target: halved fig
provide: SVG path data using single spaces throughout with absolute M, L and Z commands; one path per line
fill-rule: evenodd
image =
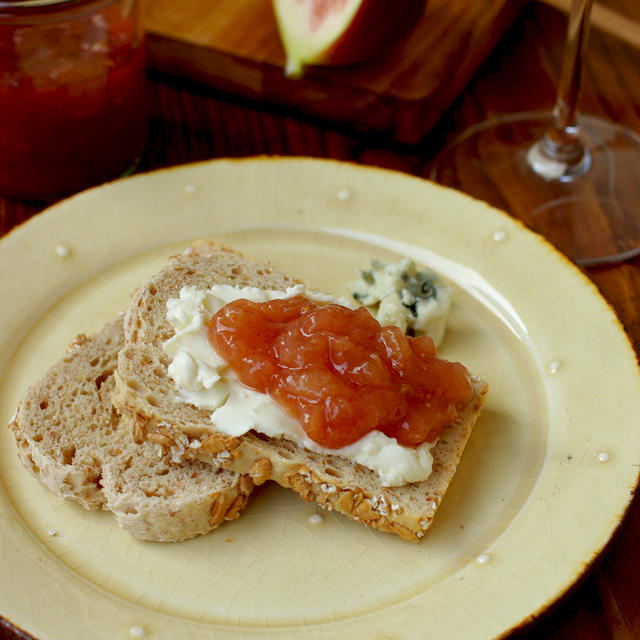
M 403 38 L 416 24 L 424 12 L 427 0 L 272 0 L 280 34 L 287 57 L 286 75 L 299 77 L 306 65 L 350 65 L 368 60 L 382 53 L 385 48 Z

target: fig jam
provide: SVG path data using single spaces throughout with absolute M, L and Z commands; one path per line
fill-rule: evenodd
M 426 336 L 417 338 L 407 337 L 396 327 L 383 327 L 363 308 L 355 310 L 332 304 L 319 306 L 301 296 L 262 303 L 257 303 L 242 299 L 227 304 L 212 317 L 208 331 L 210 345 L 230 366 L 245 386 L 267 394 L 286 411 L 298 420 L 309 437 L 321 446 L 337 449 L 353 443 L 375 429 L 397 439 L 399 444 L 411 447 L 436 440 L 446 425 L 452 423 L 473 394 L 466 369 L 460 364 L 438 358 L 432 339 Z
M 49 200 L 122 175 L 134 167 L 142 152 L 146 141 L 146 74 L 144 41 L 136 2 L 130 0 L 106 1 L 52 0 L 47 3 L 30 1 L 6 2 L 0 1 L 0 192 L 16 197 Z

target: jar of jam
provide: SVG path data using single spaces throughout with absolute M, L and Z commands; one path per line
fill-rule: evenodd
M 147 131 L 146 96 L 146 76 L 144 38 L 137 0 L 0 0 L 0 193 L 20 198 L 51 200 L 125 174 L 134 169 L 144 149 Z

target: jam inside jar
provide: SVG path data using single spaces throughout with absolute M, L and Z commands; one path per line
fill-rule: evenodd
M 51 200 L 125 174 L 134 169 L 144 149 L 147 134 L 145 46 L 138 5 L 135 0 L 40 0 L 0 1 L 0 193 L 21 198 Z

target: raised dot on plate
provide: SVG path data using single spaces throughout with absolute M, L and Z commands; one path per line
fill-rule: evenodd
M 184 190 L 186 194 L 193 194 L 197 192 L 197 188 L 194 184 L 188 184 L 184 186 Z
M 548 369 L 549 373 L 554 374 L 560 369 L 561 363 L 557 360 L 553 360 L 555 361 L 550 362 L 548 366 Z
M 317 514 L 313 513 L 315 514 L 310 515 L 308 519 L 309 523 L 313 525 L 317 525 L 323 522 L 323 517 L 321 514 Z
M 343 200 L 347 200 L 350 198 L 351 194 L 350 190 L 346 188 L 342 188 L 336 194 L 338 199 Z
M 138 638 L 142 638 L 146 636 L 146 632 L 145 628 L 139 625 L 134 625 L 136 626 L 132 626 L 129 630 L 129 634 L 131 637 Z
M 597 457 L 599 462 L 603 463 L 607 463 L 610 459 L 610 454 L 604 451 L 599 453 Z
M 62 244 L 55 246 L 55 252 L 57 256 L 63 259 L 69 257 L 71 252 L 69 248 L 66 246 Z
M 48 531 L 48 535 L 52 537 L 58 536 L 57 535 L 57 531 L 55 529 L 51 529 Z
M 482 553 L 476 558 L 476 562 L 482 565 L 487 564 L 491 561 L 491 556 L 487 553 Z
M 502 230 L 499 230 L 494 232 L 493 237 L 494 241 L 499 242 L 506 240 L 507 236 L 506 232 Z

